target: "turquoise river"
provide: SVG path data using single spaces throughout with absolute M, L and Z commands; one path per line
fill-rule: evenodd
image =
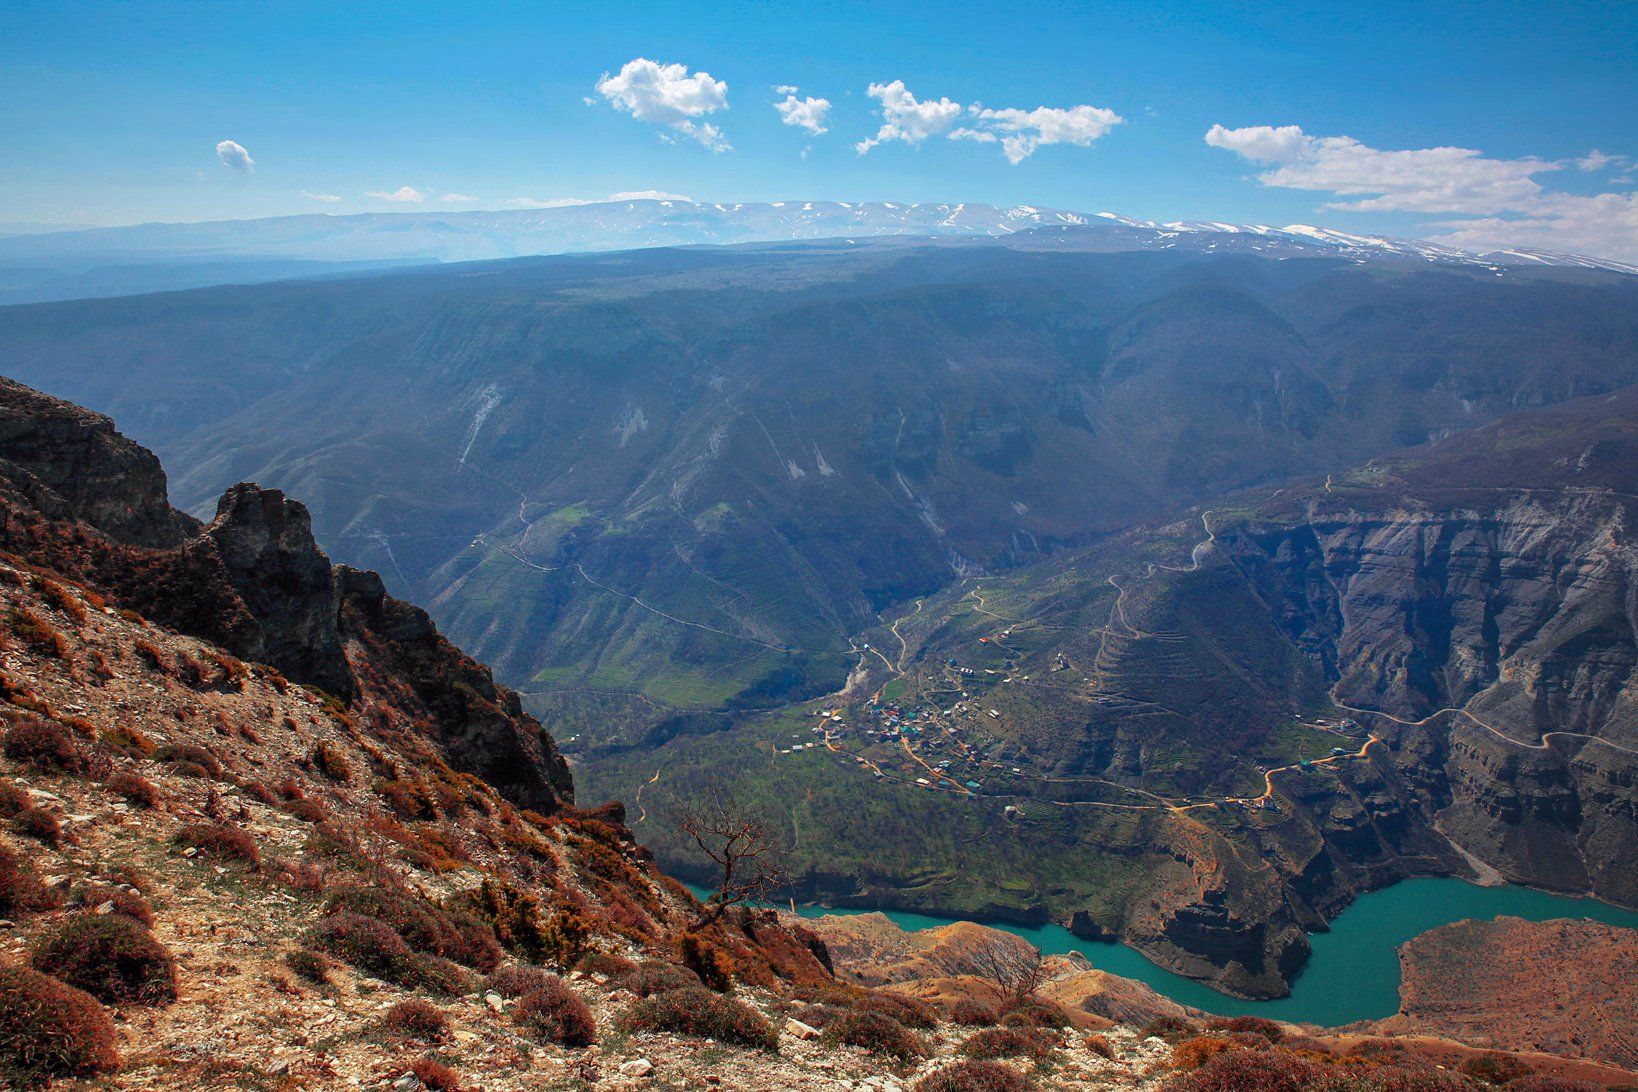
M 1096 968 L 1144 982 L 1178 1002 L 1223 1015 L 1251 1014 L 1330 1026 L 1389 1016 L 1397 1011 L 1399 978 L 1397 946 L 1426 930 L 1463 919 L 1490 920 L 1503 915 L 1539 921 L 1554 918 L 1585 918 L 1638 929 L 1638 913 L 1589 899 L 1557 895 L 1517 886 L 1483 887 L 1452 879 L 1412 879 L 1360 897 L 1334 920 L 1328 933 L 1310 935 L 1312 955 L 1287 997 L 1268 1001 L 1240 1000 L 1158 967 L 1128 946 L 1082 941 L 1060 926 L 1025 927 L 988 923 L 1027 939 L 1049 955 L 1081 951 Z M 949 925 L 954 919 L 889 910 L 885 915 L 909 932 Z M 869 912 L 804 905 L 797 910 L 804 917 Z

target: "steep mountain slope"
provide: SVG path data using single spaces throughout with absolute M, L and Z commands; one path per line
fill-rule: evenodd
M 343 561 L 380 570 L 396 590 L 429 602 L 442 625 L 488 661 L 565 735 L 616 731 L 628 742 L 721 721 L 720 714 L 839 687 L 855 657 L 855 635 L 886 609 L 972 574 L 1026 563 L 1250 483 L 1329 469 L 1473 425 L 1521 406 L 1547 404 L 1638 380 L 1637 281 L 1582 272 L 1430 271 L 1386 264 L 1155 252 L 1100 253 L 1014 240 L 671 251 L 480 265 L 403 275 L 0 311 L 0 366 L 58 393 L 110 411 L 178 468 L 177 495 L 201 515 L 228 484 L 252 477 L 310 499 L 318 535 Z
M 675 741 L 656 751 L 592 754 L 586 774 L 599 791 L 625 792 L 663 771 L 641 798 L 660 858 L 686 870 L 689 854 L 663 831 L 675 797 L 722 779 L 785 818 L 814 895 L 866 904 L 1061 921 L 1088 938 L 1114 932 L 1161 963 L 1243 994 L 1277 994 L 1307 954 L 1302 930 L 1319 928 L 1357 893 L 1414 874 L 1490 876 L 1638 904 L 1631 866 L 1638 740 L 1632 505 L 1638 454 L 1638 389 L 1496 423 L 1338 476 L 1228 496 L 1173 524 L 1140 530 L 1006 574 L 971 579 L 917 604 L 868 637 L 875 652 L 841 701 L 751 721 L 724 735 Z

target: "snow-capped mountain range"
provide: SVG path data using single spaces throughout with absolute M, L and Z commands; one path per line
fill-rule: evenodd
M 492 211 L 314 214 L 249 220 L 148 224 L 0 236 L 0 302 L 107 295 L 219 283 L 245 283 L 380 264 L 419 264 L 665 246 L 894 237 L 1010 237 L 1016 245 L 1110 250 L 1149 249 L 1258 253 L 1270 257 L 1336 255 L 1356 260 L 1391 259 L 1492 266 L 1561 266 L 1638 274 L 1638 267 L 1609 260 L 1537 251 L 1509 250 L 1480 254 L 1420 241 L 1358 235 L 1304 225 L 1277 227 L 1205 221 L 1152 222 L 1120 216 L 1023 205 L 1005 208 L 984 204 L 806 201 L 755 203 L 702 203 L 685 200 L 640 199 Z

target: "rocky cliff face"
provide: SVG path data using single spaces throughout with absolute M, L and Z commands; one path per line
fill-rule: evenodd
M 570 772 L 548 734 L 488 672 L 444 639 L 424 612 L 387 596 L 376 574 L 333 567 L 313 538 L 307 509 L 279 492 L 242 482 L 224 494 L 208 527 L 169 507 L 163 472 L 152 455 L 118 434 L 109 420 L 0 378 L 0 547 L 87 583 L 116 603 L 185 634 L 210 642 L 245 660 L 270 665 L 292 680 L 319 688 L 345 703 L 388 697 L 417 712 L 415 729 L 442 745 L 455 769 L 488 779 L 516 801 L 546 814 L 574 801 Z
M 229 580 L 258 626 L 259 639 L 237 653 L 247 658 L 276 665 L 293 678 L 308 681 L 343 698 L 352 696 L 353 680 L 343 652 L 338 624 L 339 597 L 330 563 L 315 543 L 306 507 L 275 490 L 264 490 L 248 482 L 230 488 L 219 501 L 216 517 L 203 533 L 218 554 Z
M 111 419 L 0 377 L 0 451 L 8 481 L 51 518 L 82 520 L 120 542 L 147 547 L 172 547 L 197 531 L 197 522 L 169 507 L 165 474 L 156 456 L 119 435 Z
M 1273 530 L 1250 527 L 1222 539 L 1231 560 L 1253 577 L 1294 639 L 1334 671 L 1336 701 L 1346 709 L 1379 711 L 1383 717 L 1354 713 L 1391 742 L 1398 788 L 1366 801 L 1363 813 L 1377 825 L 1412 799 L 1410 820 L 1436 813 L 1443 833 L 1514 880 L 1550 888 L 1593 893 L 1631 904 L 1638 892 L 1621 847 L 1638 833 L 1632 814 L 1638 687 L 1634 687 L 1637 553 L 1630 544 L 1627 501 L 1602 492 L 1544 490 L 1471 498 L 1449 507 L 1369 505 L 1364 495 L 1318 505 L 1301 525 Z M 1343 845 L 1344 857 L 1369 859 L 1372 847 Z

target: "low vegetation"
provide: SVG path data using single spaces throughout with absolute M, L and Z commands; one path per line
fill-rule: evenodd
M 53 976 L 107 1003 L 164 1004 L 176 999 L 176 964 L 171 952 L 142 925 L 123 914 L 100 915 L 92 911 L 78 911 L 50 925 L 33 944 L 30 961 L 35 970 Z
M 383 1019 L 385 1027 L 395 1034 L 429 1043 L 440 1042 L 448 1032 L 448 1019 L 442 1011 L 427 1001 L 415 997 L 397 1003 L 390 1008 Z
M 758 1013 L 747 1005 L 698 986 L 693 986 L 660 993 L 634 1002 L 622 1017 L 621 1026 L 630 1031 L 662 1031 L 776 1052 L 778 1048 L 778 1032 Z
M 590 1009 L 582 998 L 562 980 L 552 975 L 543 975 L 539 981 L 512 1006 L 511 1017 L 519 1026 L 536 1039 L 571 1047 L 589 1047 L 596 1039 L 595 1022 Z
M 113 1021 L 94 997 L 43 973 L 0 961 L 0 1086 L 33 1088 L 53 1078 L 90 1077 L 115 1069 L 119 1061 L 116 1049 L 117 1037 Z
M 1030 1092 L 1037 1087 L 1035 1082 L 1017 1071 L 999 1063 L 985 1061 L 963 1060 L 926 1076 L 914 1086 L 915 1092 Z
M 896 1019 L 880 1012 L 854 1010 L 845 1013 L 830 1023 L 824 1032 L 824 1040 L 829 1043 L 860 1047 L 872 1053 L 889 1056 L 902 1061 L 916 1060 L 927 1056 L 927 1048 L 921 1039 Z

